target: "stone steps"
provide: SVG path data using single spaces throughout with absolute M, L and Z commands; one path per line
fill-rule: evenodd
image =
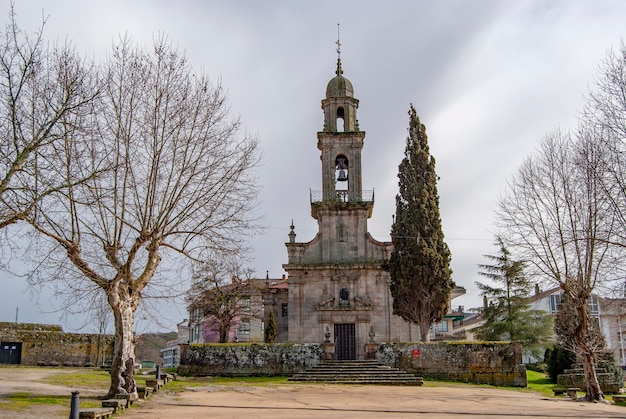
M 399 369 L 380 364 L 375 361 L 323 361 L 317 366 L 302 373 L 298 373 L 289 378 L 289 381 L 306 382 L 321 382 L 339 384 L 369 384 L 392 385 L 423 385 L 423 378 Z

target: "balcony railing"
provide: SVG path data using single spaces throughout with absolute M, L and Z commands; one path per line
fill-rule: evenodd
M 354 192 L 345 190 L 338 190 L 328 194 L 325 196 L 323 191 L 317 190 L 311 190 L 310 195 L 311 203 L 316 203 L 328 201 L 345 202 L 374 202 L 374 190 L 369 190 L 363 191 L 360 197 L 355 194 Z

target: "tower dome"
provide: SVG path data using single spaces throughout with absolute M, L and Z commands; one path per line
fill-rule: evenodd
M 327 86 L 326 93 L 326 98 L 347 97 L 354 97 L 354 90 L 351 82 L 346 78 L 342 76 L 343 72 L 341 65 L 341 60 L 337 59 L 337 65 L 336 76 L 330 80 Z

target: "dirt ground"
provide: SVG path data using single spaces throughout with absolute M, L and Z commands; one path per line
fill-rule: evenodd
M 626 408 L 603 403 L 592 404 L 566 399 L 547 398 L 534 393 L 455 384 L 433 387 L 342 385 L 324 385 L 284 384 L 274 386 L 233 388 L 216 386 L 190 389 L 175 396 L 157 392 L 154 398 L 124 414 L 124 419 L 149 418 L 262 418 L 401 418 L 418 417 L 438 419 L 485 417 L 501 418 L 626 418 Z
M 422 387 L 307 384 L 288 384 L 249 386 L 211 386 L 190 388 L 175 395 L 167 391 L 167 387 L 117 417 L 126 419 L 147 418 L 243 418 L 400 418 L 418 417 L 438 419 L 486 417 L 498 418 L 626 418 L 626 408 L 605 403 L 594 404 L 562 398 L 545 397 L 532 392 L 507 390 L 458 384 L 438 384 L 432 387 L 427 385 Z M 95 396 L 92 390 L 51 385 L 37 381 L 59 370 L 29 368 L 0 370 L 0 418 L 68 418 L 69 406 L 35 406 L 27 412 L 19 413 L 1 410 L 1 399 L 10 393 L 21 391 L 39 394 L 69 394 L 75 390 L 81 391 L 81 396 Z

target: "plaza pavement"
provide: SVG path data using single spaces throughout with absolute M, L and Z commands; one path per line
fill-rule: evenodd
M 175 395 L 167 393 L 167 388 L 152 396 L 144 403 L 122 414 L 124 419 L 143 418 L 361 418 L 431 418 L 435 419 L 466 418 L 626 418 L 626 407 L 612 405 L 608 403 L 590 403 L 563 398 L 548 397 L 526 390 L 510 390 L 450 383 L 419 387 L 402 386 L 309 384 L 288 384 L 256 386 L 211 386 L 191 388 Z

